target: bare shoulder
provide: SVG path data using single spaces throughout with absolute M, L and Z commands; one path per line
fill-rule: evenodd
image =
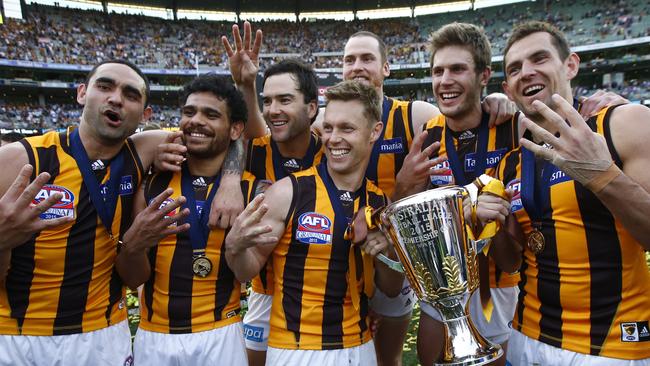
M 19 141 L 0 147 L 0 161 L 2 161 L 2 166 L 3 174 L 0 174 L 0 194 L 4 194 L 13 182 L 22 168 L 27 164 L 29 164 L 29 159 L 24 146 Z
M 610 131 L 613 143 L 622 161 L 642 156 L 646 159 L 650 159 L 650 144 L 647 143 L 650 139 L 650 108 L 644 106 L 639 104 L 625 104 L 614 109 L 610 117 Z
M 420 131 L 425 124 L 431 119 L 437 117 L 440 113 L 439 109 L 435 105 L 422 101 L 414 101 L 411 106 L 412 114 L 412 120 L 413 126 L 416 131 Z

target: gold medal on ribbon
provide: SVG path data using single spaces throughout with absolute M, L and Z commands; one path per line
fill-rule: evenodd
M 545 239 L 543 234 L 538 229 L 534 229 L 528 236 L 527 240 L 527 244 L 528 248 L 536 254 L 540 253 L 544 250 L 545 246 Z
M 208 276 L 212 269 L 212 263 L 208 257 L 204 256 L 194 256 L 192 264 L 192 269 L 195 276 L 199 277 L 204 278 Z

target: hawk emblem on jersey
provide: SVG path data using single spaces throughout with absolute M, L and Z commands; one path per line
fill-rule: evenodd
M 506 184 L 506 189 L 509 189 L 513 191 L 511 202 L 511 212 L 513 213 L 523 208 L 521 196 L 521 183 L 520 179 L 515 179 Z
M 48 184 L 43 186 L 33 199 L 32 204 L 36 205 L 45 200 L 55 193 L 59 193 L 63 195 L 60 201 L 55 204 L 46 211 L 40 214 L 39 217 L 44 220 L 65 217 L 74 217 L 74 196 L 72 192 L 66 188 L 61 186 Z
M 430 176 L 431 182 L 433 185 L 439 186 L 443 186 L 447 185 L 452 184 L 454 180 L 452 171 L 450 165 L 448 161 L 444 161 L 436 165 L 431 169 L 436 170 L 447 170 Z
M 306 244 L 330 244 L 332 241 L 332 226 L 331 221 L 327 216 L 313 212 L 308 212 L 301 215 L 298 220 L 298 227 L 295 235 L 297 240 Z

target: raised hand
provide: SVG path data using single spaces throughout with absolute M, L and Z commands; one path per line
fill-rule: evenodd
M 428 184 L 429 176 L 433 174 L 439 174 L 439 170 L 434 170 L 434 167 L 447 159 L 444 156 L 431 159 L 431 155 L 438 150 L 440 146 L 440 142 L 435 142 L 423 150 L 422 147 L 428 135 L 425 130 L 416 136 L 400 170 L 396 178 L 397 185 L 395 198 L 401 198 L 424 190 Z
M 222 36 L 221 40 L 228 56 L 230 69 L 234 82 L 238 85 L 246 84 L 251 85 L 255 83 L 256 76 L 259 69 L 259 54 L 262 42 L 263 34 L 261 30 L 256 31 L 254 43 L 251 48 L 251 26 L 247 20 L 244 24 L 244 36 L 243 43 L 240 33 L 239 28 L 236 24 L 232 26 L 232 33 L 236 49 L 234 51 L 226 36 Z
M 605 138 L 601 135 L 593 132 L 573 106 L 559 95 L 555 94 L 552 98 L 556 108 L 555 112 L 540 101 L 534 101 L 532 105 L 545 119 L 544 128 L 526 118 L 522 120 L 524 127 L 532 132 L 533 136 L 549 145 L 542 146 L 526 139 L 520 139 L 521 145 L 538 156 L 548 161 L 585 186 L 609 170 L 613 163 Z M 550 132 L 559 132 L 559 137 Z
M 152 200 L 147 207 L 136 216 L 132 225 L 123 237 L 123 241 L 128 249 L 134 251 L 144 250 L 157 245 L 160 240 L 170 235 L 175 235 L 191 228 L 189 223 L 180 224 L 190 214 L 189 209 L 186 208 L 177 213 L 173 213 L 186 202 L 186 198 L 182 196 L 170 202 L 169 198 L 173 193 L 172 189 L 168 188 Z
M 163 143 L 159 144 L 156 150 L 154 161 L 154 166 L 157 171 L 169 171 L 176 172 L 180 171 L 182 162 L 186 160 L 185 155 L 187 149 L 181 142 L 182 131 L 176 131 L 168 135 Z
M 33 170 L 32 165 L 25 165 L 7 191 L 0 199 L 0 243 L 0 250 L 9 250 L 27 241 L 35 234 L 41 231 L 69 223 L 74 222 L 74 217 L 63 217 L 43 220 L 38 216 L 45 212 L 63 198 L 62 193 L 53 193 L 47 198 L 34 205 L 33 201 L 37 194 L 50 179 L 50 174 L 45 172 L 38 175 L 30 185 L 29 180 Z
M 236 253 L 257 245 L 263 245 L 274 244 L 278 241 L 277 237 L 265 235 L 272 232 L 272 227 L 269 225 L 260 225 L 262 219 L 268 210 L 268 206 L 263 203 L 264 199 L 264 194 L 260 194 L 252 201 L 249 204 L 236 219 L 232 227 L 225 240 L 225 243 L 228 249 Z

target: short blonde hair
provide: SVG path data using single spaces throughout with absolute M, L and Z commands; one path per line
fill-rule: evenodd
M 381 120 L 382 114 L 381 100 L 376 90 L 372 87 L 352 80 L 348 80 L 339 83 L 327 89 L 325 96 L 328 103 L 335 100 L 342 101 L 351 101 L 358 100 L 364 107 L 364 114 L 368 120 L 369 125 Z

